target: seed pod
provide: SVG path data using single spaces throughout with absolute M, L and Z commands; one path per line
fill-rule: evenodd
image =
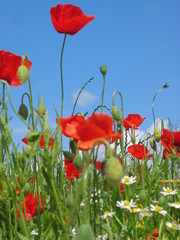
M 81 156 L 78 154 L 77 154 L 74 159 L 74 164 L 77 170 L 80 170 L 82 166 L 83 163 L 82 160 Z
M 107 71 L 107 66 L 106 65 L 102 65 L 100 68 L 101 73 L 104 77 L 106 75 Z
M 102 173 L 104 174 L 107 181 L 111 186 L 119 186 L 120 184 L 120 182 L 123 176 L 123 171 L 122 166 L 117 158 L 113 156 L 109 157 L 111 158 L 107 158 L 102 162 L 101 167 Z
M 43 117 L 45 114 L 47 110 L 45 105 L 43 101 L 43 98 L 41 98 L 41 102 L 39 103 L 38 108 L 37 110 L 40 116 Z
M 24 65 L 23 65 L 19 66 L 19 67 L 17 71 L 17 75 L 19 80 L 21 84 L 23 84 L 28 80 L 29 76 L 29 72 L 28 68 Z
M 157 143 L 158 142 L 159 142 L 161 137 L 161 133 L 159 128 L 157 127 L 155 127 L 154 133 L 154 137 Z
M 66 159 L 70 161 L 73 161 L 74 160 L 74 156 L 73 153 L 72 153 L 68 151 L 63 151 L 63 154 Z
M 27 141 L 30 142 L 34 142 L 38 140 L 40 136 L 41 133 L 37 132 L 32 132 L 34 133 L 28 133 L 26 136 Z
M 113 106 L 112 109 L 112 115 L 114 120 L 118 122 L 120 121 L 121 117 L 119 108 L 117 106 Z
M 76 239 L 79 240 L 95 240 L 95 237 L 92 229 L 90 225 L 88 224 L 82 224 L 79 228 L 77 232 Z
M 21 104 L 19 108 L 18 113 L 24 120 L 26 120 L 28 116 L 28 110 L 25 104 Z

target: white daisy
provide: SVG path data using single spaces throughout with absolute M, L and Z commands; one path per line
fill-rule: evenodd
M 142 220 L 143 220 L 144 217 L 151 217 L 153 215 L 151 212 L 150 213 L 148 208 L 144 208 L 144 210 L 143 208 L 139 215 L 139 219 Z
M 180 209 L 180 202 L 175 202 L 173 203 L 168 203 L 169 206 L 172 207 L 179 209 Z
M 103 215 L 101 217 L 103 220 L 109 218 L 107 217 L 111 217 L 112 218 L 115 213 L 116 212 L 111 212 L 105 211 Z
M 178 193 L 177 189 L 173 190 L 168 187 L 168 188 L 163 187 L 163 189 L 164 191 L 159 192 L 164 196 L 170 195 L 174 195 Z
M 122 208 L 128 209 L 130 212 L 132 207 L 133 208 L 137 206 L 136 205 L 133 201 L 132 199 L 130 202 L 127 200 L 123 201 L 119 202 L 121 201 L 117 201 L 116 206 Z
M 166 226 L 172 229 L 176 230 L 180 230 L 180 224 L 177 224 L 173 222 L 166 222 Z
M 95 239 L 97 240 L 104 240 L 108 239 L 108 234 L 103 235 L 101 236 L 102 235 L 97 235 L 99 236 Z
M 133 184 L 135 181 L 136 183 L 136 177 L 130 176 L 132 177 L 124 176 L 121 181 L 121 183 L 128 185 Z
M 151 204 L 150 207 L 151 205 L 151 211 L 154 211 L 159 213 L 163 215 L 166 215 L 167 213 L 167 211 L 163 210 L 163 208 L 157 205 L 155 206 Z

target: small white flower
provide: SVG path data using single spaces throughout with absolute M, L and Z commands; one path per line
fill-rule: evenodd
M 144 210 L 143 208 L 139 215 L 139 219 L 142 220 L 143 220 L 144 217 L 151 217 L 153 214 L 149 212 L 149 209 L 148 208 L 144 208 Z
M 76 231 L 75 226 L 72 230 L 72 235 L 75 236 L 76 235 Z
M 32 230 L 31 233 L 31 235 L 38 236 L 38 232 L 34 230 Z
M 130 176 L 132 177 L 124 176 L 121 181 L 121 183 L 128 185 L 132 184 L 136 182 L 136 177 Z
M 173 203 L 168 203 L 169 206 L 172 207 L 179 209 L 180 209 L 180 202 L 175 202 Z
M 178 193 L 177 189 L 173 190 L 168 187 L 168 188 L 163 187 L 163 191 L 159 192 L 164 196 L 170 195 L 174 195 Z
M 108 234 L 103 235 L 101 236 L 102 235 L 97 235 L 99 236 L 95 239 L 97 240 L 104 240 L 108 239 Z
M 141 208 L 137 207 L 133 207 L 130 211 L 133 213 L 139 213 L 143 210 Z
M 112 218 L 115 213 L 116 212 L 110 212 L 106 211 L 103 213 L 105 214 L 100 217 L 103 219 L 103 220 L 109 218 L 107 217 L 111 217 Z
M 166 226 L 172 229 L 176 230 L 180 230 L 180 224 L 177 224 L 173 222 L 166 222 Z
M 151 205 L 151 211 L 154 211 L 159 213 L 163 215 L 166 215 L 167 213 L 167 211 L 163 210 L 163 208 L 157 205 L 155 206 L 151 204 L 150 207 Z
M 121 201 L 117 201 L 116 206 L 122 208 L 128 209 L 130 212 L 132 207 L 133 208 L 137 206 L 136 205 L 133 201 L 132 199 L 130 202 L 127 200 L 123 201 L 119 202 Z

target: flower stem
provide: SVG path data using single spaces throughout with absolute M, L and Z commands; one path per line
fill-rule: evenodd
M 103 75 L 103 83 L 102 96 L 101 109 L 101 113 L 103 113 L 104 97 L 104 93 L 105 85 L 105 75 Z

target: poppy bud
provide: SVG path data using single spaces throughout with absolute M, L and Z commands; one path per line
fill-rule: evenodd
M 73 153 L 75 154 L 76 152 L 76 142 L 73 140 L 75 139 L 71 139 L 69 144 L 72 152 Z
M 21 104 L 19 108 L 18 113 L 24 120 L 26 120 L 28 116 L 28 110 L 25 104 Z
M 81 168 L 83 163 L 82 160 L 81 156 L 78 154 L 77 154 L 74 159 L 74 164 L 77 170 L 81 170 L 79 169 Z
M 101 73 L 104 77 L 106 74 L 107 70 L 107 66 L 106 65 L 102 65 L 100 68 Z
M 66 159 L 72 162 L 74 160 L 74 156 L 71 152 L 67 151 L 63 151 L 63 154 Z
M 43 101 L 43 97 L 42 96 L 41 101 L 38 106 L 38 109 L 37 110 L 40 116 L 43 117 L 45 115 L 46 111 L 47 110 L 45 105 Z
M 150 139 L 150 145 L 153 150 L 156 151 L 156 143 L 154 139 L 153 138 L 152 136 Z
M 159 128 L 157 127 L 155 127 L 154 133 L 154 137 L 157 143 L 158 142 L 159 142 L 161 137 L 161 133 Z
M 28 68 L 24 65 L 23 65 L 19 66 L 19 67 L 17 71 L 17 75 L 19 80 L 21 84 L 24 84 L 27 80 L 29 77 L 29 72 Z
M 28 144 L 25 148 L 24 151 L 25 154 L 28 158 L 32 152 L 32 146 Z
M 111 158 L 107 158 L 102 162 L 101 167 L 102 173 L 104 174 L 107 181 L 110 185 L 115 186 L 119 186 L 120 184 L 120 182 L 123 176 L 123 171 L 122 166 L 117 158 L 113 156 L 109 157 Z
M 86 240 L 84 239 L 89 240 L 95 240 L 95 237 L 92 229 L 90 225 L 88 224 L 82 224 L 79 228 L 77 232 L 76 239 L 79 240 Z
M 117 106 L 113 106 L 112 109 L 112 115 L 114 120 L 118 122 L 120 121 L 121 117 L 119 108 Z
M 136 141 L 136 138 L 134 134 L 131 134 L 131 141 L 134 145 Z
M 32 133 L 27 133 L 26 138 L 28 142 L 34 142 L 38 140 L 40 136 L 40 133 L 38 132 L 34 132 Z

